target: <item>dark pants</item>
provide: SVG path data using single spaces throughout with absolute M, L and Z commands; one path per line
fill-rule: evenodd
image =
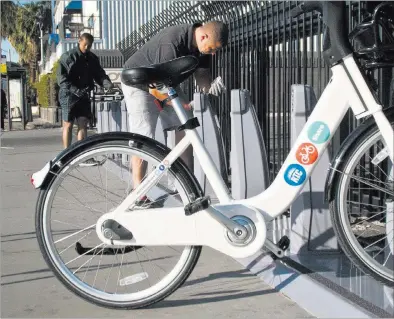
M 83 117 L 90 119 L 92 115 L 91 110 L 91 104 L 90 99 L 86 98 L 79 101 L 75 104 L 70 107 L 68 106 L 62 106 L 62 117 L 63 121 L 70 122 L 72 122 L 77 119 Z

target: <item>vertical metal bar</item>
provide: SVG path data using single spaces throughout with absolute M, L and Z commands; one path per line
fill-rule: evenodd
M 249 22 L 250 12 L 248 12 L 249 6 L 249 2 L 246 2 L 244 8 L 246 12 L 244 15 L 245 19 L 246 33 L 243 37 L 246 48 L 245 61 L 246 59 L 245 68 L 245 79 L 246 83 L 245 84 L 245 88 L 250 92 L 252 91 L 250 86 L 251 62 L 250 56 L 251 50 L 252 49 L 250 44 L 249 29 L 251 27 Z M 253 96 L 251 96 L 252 100 Z
M 301 61 L 300 38 L 300 17 L 297 17 L 296 20 L 296 44 L 295 48 L 296 54 L 296 71 L 297 83 L 301 83 Z
M 264 40 L 265 48 L 265 53 L 266 61 L 265 59 L 266 75 L 266 88 L 265 86 L 266 93 L 265 114 L 267 122 L 266 124 L 267 130 L 268 159 L 273 162 L 272 148 L 271 141 L 272 141 L 271 134 L 271 123 L 270 116 L 271 100 L 270 98 L 271 94 L 270 90 L 272 81 L 271 80 L 271 64 L 270 62 L 271 58 L 269 48 L 269 36 L 268 15 L 269 11 L 268 6 L 266 1 L 264 4 L 264 15 L 262 15 L 262 18 L 265 17 L 265 29 L 266 31 Z M 272 2 L 268 5 L 272 6 Z M 275 174 L 270 174 L 273 175 Z
M 260 103 L 262 102 L 261 95 L 261 87 L 263 75 L 261 71 L 261 64 L 262 56 L 260 56 L 260 42 L 259 31 L 260 33 L 259 24 L 259 9 L 258 11 L 260 5 L 258 1 L 255 1 L 253 11 L 254 13 L 253 18 L 254 28 L 253 32 L 254 46 L 253 56 L 254 64 L 254 75 L 253 73 L 254 89 L 255 91 L 254 96 L 257 114 L 259 121 L 260 126 L 262 130 L 263 138 L 264 140 L 265 135 L 263 122 L 261 120 L 261 116 L 264 106 Z
M 283 41 L 284 45 L 283 46 L 284 64 L 283 69 L 284 67 L 284 76 L 283 80 L 284 94 L 283 122 L 284 130 L 284 146 L 286 154 L 290 148 L 290 133 L 289 135 L 290 130 L 288 118 L 290 112 L 290 108 L 289 101 L 290 89 L 289 91 L 290 86 L 288 78 L 289 73 L 288 58 L 288 51 L 287 40 L 288 42 L 287 33 L 287 22 L 285 13 L 290 11 L 290 3 L 286 2 L 283 2 L 283 14 L 284 36 Z M 287 10 L 286 9 L 286 3 L 288 3 Z M 291 25 L 288 26 L 291 28 Z M 290 45 L 290 40 L 289 43 Z
M 311 44 L 310 47 L 310 62 L 311 60 L 310 66 L 311 80 L 310 82 L 313 88 L 315 87 L 314 78 L 314 59 L 315 55 L 314 48 L 314 25 L 313 13 L 311 11 L 310 16 L 310 37 L 309 39 Z
M 12 118 L 11 106 L 10 99 L 10 79 L 8 74 L 6 74 L 7 88 L 7 104 L 8 122 L 8 130 L 11 131 L 12 131 L 12 125 L 13 127 Z
M 239 54 L 240 62 L 239 60 L 239 65 L 237 69 L 237 77 L 239 80 L 239 84 L 242 88 L 242 59 L 241 42 L 240 37 L 241 39 L 242 30 L 241 32 L 242 28 L 240 26 L 241 22 L 241 18 L 239 15 L 239 9 L 238 7 L 237 14 L 238 14 L 237 19 L 237 27 L 238 31 L 237 34 L 237 51 L 235 51 Z M 242 6 L 240 6 L 240 7 L 242 11 Z M 236 60 L 236 55 L 234 57 Z
M 289 88 L 291 91 L 291 86 L 294 82 L 295 84 L 295 68 L 294 59 L 293 50 L 295 47 L 295 42 L 293 38 L 294 37 L 293 32 L 293 20 L 290 16 L 289 19 L 289 61 L 290 75 L 290 79 Z M 291 2 L 289 2 L 289 12 L 291 7 Z M 289 141 L 291 141 L 290 137 L 290 133 L 289 136 Z
M 243 61 L 242 68 L 243 66 L 242 73 L 242 88 L 246 88 L 246 50 L 244 37 L 245 35 L 245 16 L 243 12 L 244 10 L 244 5 L 242 5 L 241 10 L 241 15 L 242 31 L 240 36 L 240 40 L 242 48 L 242 50 L 241 52 Z
M 303 46 L 302 44 L 303 63 L 303 82 L 301 83 L 306 84 L 307 82 L 307 43 L 306 28 L 306 24 L 307 14 L 304 13 L 302 16 L 303 16 L 302 28 Z
M 277 135 L 275 123 L 276 118 L 275 117 L 275 112 L 277 111 L 275 107 L 276 105 L 275 93 L 276 77 L 275 79 L 276 71 L 276 55 L 275 44 L 274 27 L 275 29 L 274 22 L 274 5 L 275 4 L 271 3 L 271 28 L 272 32 L 271 39 L 271 48 L 273 60 L 272 67 L 272 75 L 273 73 L 272 82 L 272 111 L 270 115 L 272 114 L 273 118 L 273 152 L 274 158 L 277 158 L 276 153 L 276 143 Z M 274 165 L 274 172 L 276 172 L 277 163 L 274 159 L 273 167 Z
M 281 71 L 282 73 L 281 63 L 280 36 L 281 38 L 280 27 L 280 18 L 279 16 L 280 2 L 276 2 L 276 27 L 277 35 L 276 33 L 277 45 L 277 50 L 274 51 L 278 54 L 277 58 L 278 64 L 277 63 L 278 81 L 278 90 L 276 90 L 278 96 L 277 101 L 278 99 L 277 105 L 276 116 L 277 114 L 276 120 L 277 130 L 278 152 L 279 157 L 278 166 L 279 169 L 280 164 L 283 160 L 282 159 L 283 151 L 282 138 L 283 138 L 281 121 L 282 113 L 282 109 L 283 89 L 281 86 L 282 82 L 281 81 Z
M 322 50 L 321 31 L 322 33 L 321 24 L 321 20 L 319 16 L 318 20 L 318 24 L 317 37 L 318 41 L 317 55 L 318 61 L 317 66 L 319 75 L 318 86 L 317 98 L 320 98 L 322 91 L 322 78 L 321 74 L 323 70 L 322 69 L 322 62 L 321 64 L 322 53 L 321 55 Z
M 249 54 L 248 52 L 249 67 L 248 72 L 249 70 L 249 88 L 251 92 L 251 98 L 255 106 L 257 101 L 254 97 L 255 91 L 256 91 L 255 86 L 255 81 L 253 81 L 253 77 L 255 72 L 254 53 L 255 49 L 253 32 L 254 24 L 253 6 L 252 2 L 249 2 L 249 13 L 248 11 L 249 22 L 248 24 L 250 27 L 248 31 L 248 47 L 250 43 L 250 45 Z

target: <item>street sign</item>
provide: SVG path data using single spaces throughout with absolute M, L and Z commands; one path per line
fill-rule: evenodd
M 7 73 L 6 56 L 7 55 L 1 55 L 0 73 L 5 74 Z

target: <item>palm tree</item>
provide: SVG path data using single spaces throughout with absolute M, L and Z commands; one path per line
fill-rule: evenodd
M 20 63 L 29 67 L 29 74 L 32 81 L 34 83 L 38 72 L 38 62 L 40 58 L 40 27 L 38 23 L 40 19 L 44 33 L 50 30 L 51 24 L 51 11 L 50 2 L 47 1 L 35 2 L 24 5 L 16 5 L 11 1 L 1 1 L 1 26 L 2 30 L 1 34 L 3 38 L 7 38 L 19 54 Z
M 14 30 L 14 24 L 16 13 L 16 9 L 17 7 L 14 2 L 10 1 L 0 1 L 1 21 L 1 30 L 0 34 L 2 39 L 8 38 L 13 32 Z

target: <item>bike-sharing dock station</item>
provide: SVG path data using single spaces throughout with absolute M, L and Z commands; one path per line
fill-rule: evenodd
M 297 199 L 290 208 L 289 212 L 274 220 L 268 227 L 268 236 L 275 244 L 286 235 L 291 241 L 283 259 L 276 258 L 269 252 L 263 251 L 250 258 L 237 260 L 244 266 L 266 283 L 282 292 L 316 317 L 352 317 L 356 318 L 379 317 L 390 317 L 394 310 L 393 302 L 394 294 L 393 289 L 382 284 L 358 270 L 340 250 L 332 228 L 328 204 L 325 200 L 325 185 L 330 159 L 327 151 L 320 160 L 310 179 Z M 231 148 L 230 163 L 226 162 L 218 119 L 207 94 L 194 93 L 194 113 L 200 124 L 198 131 L 203 142 L 224 180 L 230 182 L 232 197 L 236 199 L 248 198 L 259 194 L 269 186 L 269 165 L 266 154 L 266 147 L 262 134 L 262 129 L 258 121 L 255 109 L 251 102 L 249 91 L 241 89 L 231 90 Z M 291 85 L 291 134 L 292 143 L 299 134 L 316 102 L 316 98 L 313 88 L 307 85 Z M 128 131 L 127 111 L 124 100 L 118 95 L 118 101 L 106 102 L 98 102 L 97 123 L 98 133 L 113 131 Z M 215 194 L 200 165 L 196 160 L 194 164 L 194 173 L 203 189 L 215 202 Z M 171 148 L 175 146 L 175 131 L 163 131 L 159 118 L 155 139 Z M 299 155 L 307 162 L 314 154 L 313 146 L 304 148 Z M 313 138 L 320 139 L 327 138 L 317 122 Z M 299 183 L 299 177 L 295 168 L 288 176 L 289 183 Z M 111 171 L 119 173 L 126 182 L 131 180 L 131 176 L 112 166 Z M 387 213 L 393 215 L 393 207 L 387 206 Z M 229 165 L 231 169 L 231 176 L 227 175 Z

